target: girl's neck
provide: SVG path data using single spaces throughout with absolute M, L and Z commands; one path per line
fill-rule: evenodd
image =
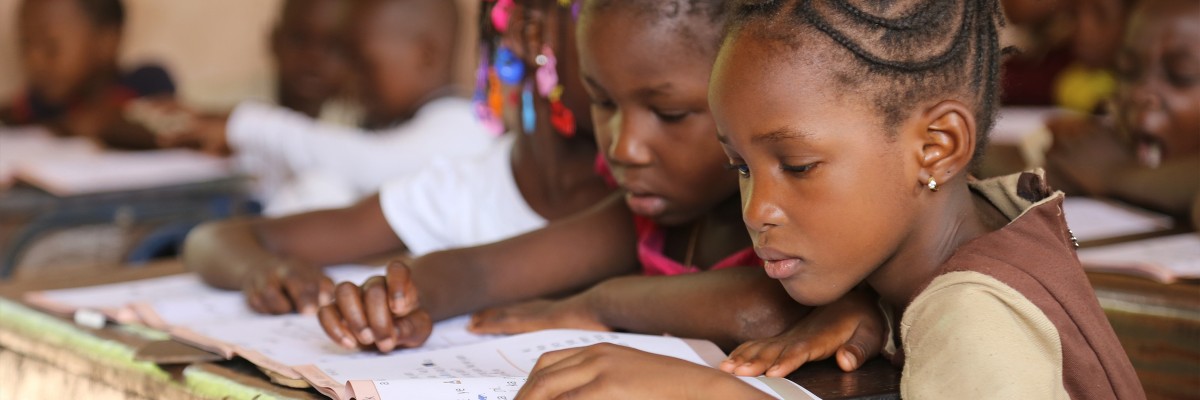
M 594 142 L 577 138 L 567 138 L 549 128 L 548 118 L 540 118 L 538 128 L 531 134 L 517 133 L 512 153 L 512 166 L 516 182 L 520 191 L 533 210 L 545 218 L 554 219 L 570 215 L 599 201 L 611 191 L 593 169 L 596 150 Z
M 899 250 L 866 279 L 869 283 L 885 301 L 903 309 L 936 274 L 945 262 L 965 243 L 1002 227 L 1008 222 L 1007 218 L 987 200 L 971 191 L 964 181 L 959 178 L 947 185 L 935 196 L 939 198 L 916 217 L 917 226 L 911 234 L 899 244 Z
M 685 224 L 665 228 L 665 239 L 663 254 L 686 266 L 690 260 L 691 264 L 703 268 L 707 268 L 752 245 L 742 218 L 740 197 L 735 194 L 724 200 L 706 213 Z

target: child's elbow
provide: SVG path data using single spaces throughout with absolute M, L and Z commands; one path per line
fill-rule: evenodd
M 797 303 L 785 294 L 781 297 L 773 290 L 764 290 L 745 296 L 741 305 L 741 312 L 737 312 L 732 338 L 738 344 L 748 341 L 767 338 L 776 336 L 783 332 L 807 312 L 808 308 Z

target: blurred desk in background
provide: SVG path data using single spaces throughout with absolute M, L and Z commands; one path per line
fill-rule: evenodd
M 160 256 L 169 255 L 193 226 L 204 221 L 256 213 L 258 209 L 249 198 L 246 178 L 233 177 L 211 181 L 155 188 L 60 197 L 28 185 L 19 185 L 0 191 L 0 281 L 16 275 L 18 265 L 30 265 L 32 269 L 47 264 L 140 264 Z M 41 239 L 74 229 L 76 234 L 27 260 L 30 252 Z

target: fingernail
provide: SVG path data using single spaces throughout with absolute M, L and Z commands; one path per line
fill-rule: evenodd
M 315 307 L 311 305 L 306 305 L 301 308 L 300 313 L 304 315 L 312 315 L 316 314 L 316 307 Z
M 361 340 L 364 344 L 369 344 L 375 341 L 373 334 L 369 329 L 365 328 L 360 331 L 359 336 Z
M 391 338 L 385 338 L 378 341 L 377 345 L 378 349 L 382 352 L 388 352 L 392 351 L 395 347 L 395 341 Z
M 857 366 L 857 358 L 854 354 L 850 352 L 845 352 L 844 357 L 849 367 L 852 367 Z
M 344 348 L 352 349 L 357 348 L 357 344 L 353 339 L 349 338 L 343 338 L 340 342 L 341 346 L 346 347 Z

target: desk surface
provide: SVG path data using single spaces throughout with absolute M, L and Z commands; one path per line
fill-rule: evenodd
M 48 371 L 45 382 L 71 381 L 70 376 L 87 378 L 77 380 L 93 386 L 98 382 L 105 382 L 118 393 L 123 392 L 134 398 L 191 398 L 222 397 L 233 394 L 235 398 L 263 395 L 280 398 L 325 398 L 313 390 L 296 390 L 270 384 L 265 376 L 252 365 L 240 359 L 211 363 L 199 363 L 186 366 L 164 367 L 131 362 L 131 351 L 151 341 L 116 327 L 93 330 L 76 326 L 54 317 L 64 329 L 74 329 L 87 332 L 90 336 L 122 349 L 121 354 L 129 354 L 124 359 L 98 358 L 94 352 L 81 352 L 56 343 L 54 336 L 15 327 L 0 321 L 0 372 L 5 361 L 14 358 L 28 365 L 37 359 L 42 362 L 38 371 Z M 789 377 L 824 399 L 887 399 L 898 398 L 900 371 L 881 359 L 874 359 L 855 372 L 843 373 L 831 359 L 806 365 Z M 15 300 L 28 291 L 95 285 L 162 276 L 183 272 L 183 268 L 178 262 L 166 262 L 135 269 L 106 270 L 98 274 L 80 270 L 55 279 L 37 279 L 0 284 L 0 296 Z M 51 394 L 91 393 L 99 389 L 90 386 L 84 389 L 57 386 L 46 389 L 54 392 L 29 392 L 42 385 L 31 379 L 20 379 L 21 384 L 10 393 L 0 390 L 0 396 L 44 398 Z M 0 302 L 0 315 L 5 305 Z

